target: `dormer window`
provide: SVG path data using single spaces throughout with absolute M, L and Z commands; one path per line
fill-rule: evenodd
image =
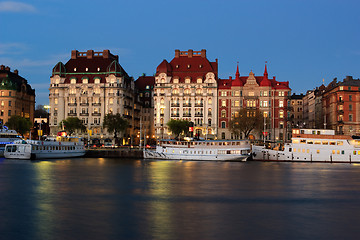
M 98 73 L 100 70 L 100 68 L 97 68 Z
M 176 68 L 179 68 L 179 65 L 176 65 Z
M 88 69 L 88 68 L 86 68 L 85 70 L 87 73 Z
M 189 63 L 187 66 L 188 70 L 191 66 Z
M 200 64 L 199 67 L 200 68 L 202 68 L 204 66 Z
M 78 69 L 74 68 L 74 72 L 78 71 L 76 70 Z

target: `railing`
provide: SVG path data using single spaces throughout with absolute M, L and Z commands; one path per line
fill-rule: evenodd
M 171 107 L 180 107 L 180 104 L 178 103 L 171 103 Z
M 92 103 L 92 106 L 101 106 L 101 103 Z
M 203 107 L 203 103 L 198 104 L 200 103 L 195 103 L 195 107 Z
M 87 113 L 80 113 L 80 116 L 89 116 L 89 114 Z
M 191 103 L 186 103 L 188 104 L 185 103 L 184 102 L 183 107 L 191 107 L 192 106 Z
M 181 115 L 177 114 L 171 114 L 171 117 L 179 117 Z
M 89 106 L 89 103 L 80 103 L 80 106 Z
M 195 117 L 203 117 L 203 114 L 195 114 Z
M 68 116 L 77 116 L 77 113 L 68 113 Z
M 92 113 L 92 116 L 101 116 L 101 113 Z
M 68 106 L 77 106 L 77 103 L 68 103 Z
M 187 113 L 183 114 L 183 117 L 191 117 L 191 114 L 190 113 Z

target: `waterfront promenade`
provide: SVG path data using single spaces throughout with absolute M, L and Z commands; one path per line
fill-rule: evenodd
M 142 158 L 142 150 L 138 148 L 135 148 L 126 147 L 122 148 L 114 148 L 116 149 L 108 148 L 94 148 L 86 149 L 85 157 L 98 158 L 138 158 L 136 159 Z

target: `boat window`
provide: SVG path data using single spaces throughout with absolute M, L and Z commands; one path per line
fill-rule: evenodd
M 317 144 L 321 144 L 321 141 L 318 141 L 318 140 L 313 143 Z
M 289 152 L 292 152 L 292 148 L 289 148 Z
M 330 141 L 330 145 L 335 145 L 335 141 Z
M 228 149 L 227 154 L 231 154 L 231 151 L 229 150 Z
M 360 151 L 358 151 L 358 155 L 360 155 Z
M 13 146 L 12 147 L 12 152 L 16 152 L 17 148 L 17 146 L 15 145 Z
M 341 154 L 345 154 L 345 151 L 343 150 L 342 149 Z
M 328 145 L 328 141 L 322 141 L 323 146 L 324 145 Z
M 240 145 L 241 143 L 242 142 L 237 142 L 236 145 Z
M 332 150 L 332 154 L 335 154 L 335 150 Z
M 306 144 L 306 140 L 305 139 L 301 139 L 300 142 L 302 144 Z
M 337 154 L 340 154 L 340 150 L 337 150 Z
M 292 143 L 297 143 L 295 144 L 299 143 L 299 140 L 298 139 L 294 139 L 293 138 Z
M 343 145 L 343 141 L 337 141 L 337 145 Z
M 320 152 L 320 150 L 317 150 L 317 154 L 321 153 Z
M 302 149 L 302 152 L 305 153 L 305 149 Z
M 313 140 L 309 140 L 308 139 L 307 144 L 313 144 Z
M 294 152 L 296 152 L 296 148 L 294 148 Z
M 307 149 L 307 153 L 309 153 L 309 149 Z
M 356 151 L 353 151 L 353 155 L 356 155 Z
M 36 150 L 36 147 L 34 146 L 32 146 L 32 150 Z

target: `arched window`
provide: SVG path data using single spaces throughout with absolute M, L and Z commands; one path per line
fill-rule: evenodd
M 184 90 L 184 94 L 186 95 L 190 95 L 191 91 L 190 93 L 190 88 L 189 90 L 188 88 Z

